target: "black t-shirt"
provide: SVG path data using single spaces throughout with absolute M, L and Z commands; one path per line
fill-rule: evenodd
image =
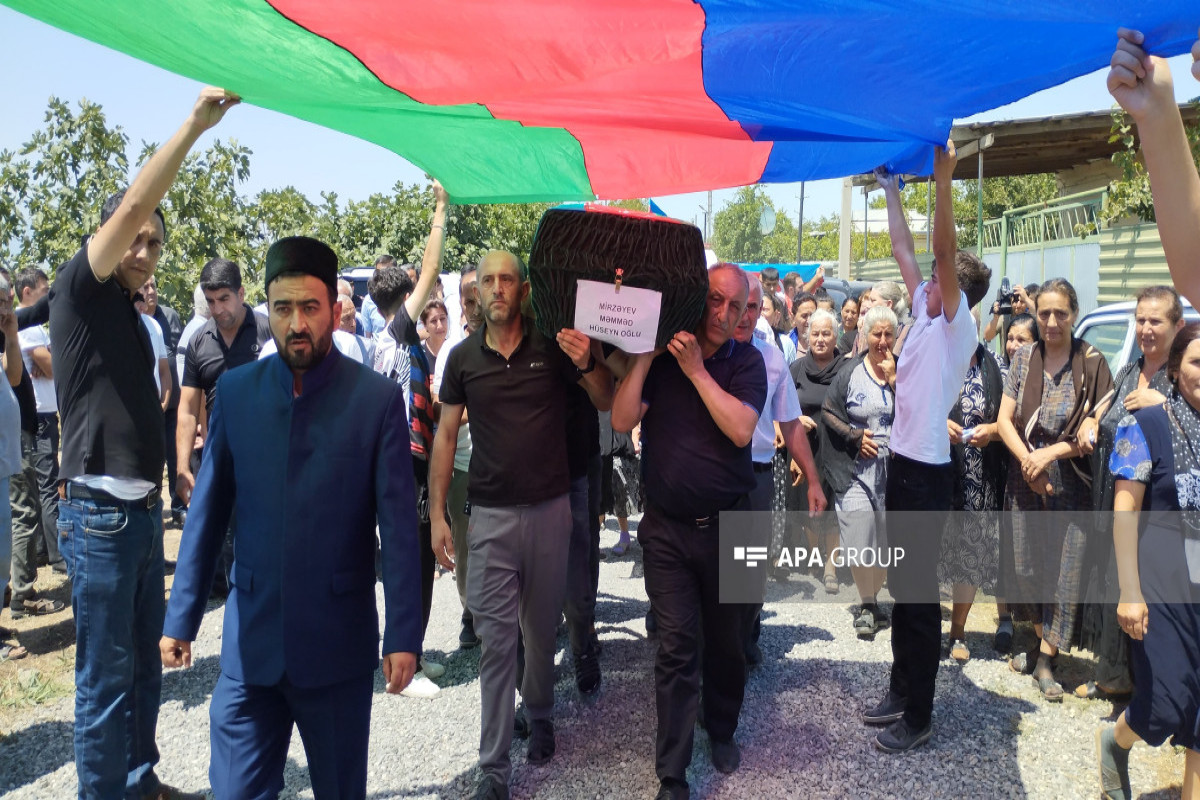
M 573 480 L 587 475 L 589 460 L 600 455 L 600 430 L 599 415 L 586 390 L 579 383 L 568 386 L 566 398 L 567 450 L 569 476 Z
M 210 319 L 189 341 L 184 364 L 182 386 L 201 389 L 205 392 L 207 412 L 211 414 L 217 380 L 227 371 L 257 360 L 266 341 L 271 338 L 269 323 L 266 317 L 256 313 L 244 303 L 245 316 L 232 344 L 227 347 L 214 319 Z
M 147 331 L 131 301 L 130 294 L 112 277 L 102 282 L 93 275 L 85 247 L 59 269 L 49 293 L 50 336 L 54 346 L 54 380 L 61 420 L 62 458 L 60 477 L 70 479 L 89 473 L 161 483 L 165 460 L 164 419 L 153 375 L 157 362 Z
M 566 437 L 566 388 L 578 382 L 578 370 L 556 343 L 546 339 L 526 321 L 522 341 L 508 360 L 486 344 L 485 325 L 451 350 L 441 385 L 440 400 L 447 405 L 466 404 L 471 422 L 472 454 L 468 483 L 468 498 L 472 504 L 487 507 L 507 507 L 544 502 L 569 492 Z
M 697 391 L 672 355 L 665 353 L 654 359 L 644 382 L 642 400 L 649 406 L 642 421 L 642 466 L 647 500 L 675 518 L 701 518 L 732 507 L 738 499 L 755 487 L 750 444 L 739 448 L 720 430 Z M 703 364 L 721 388 L 761 414 L 767 399 L 767 372 L 761 355 L 753 345 L 730 340 Z

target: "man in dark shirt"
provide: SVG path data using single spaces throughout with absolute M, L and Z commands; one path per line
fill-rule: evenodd
M 557 335 L 558 346 L 543 337 L 520 313 L 530 288 L 524 265 L 511 252 L 491 251 L 479 263 L 476 288 L 486 323 L 451 352 L 441 386 L 442 412 L 430 470 L 430 505 L 444 510 L 464 406 L 471 418 L 473 447 L 468 490 L 472 510 L 467 536 L 472 551 L 467 593 L 476 631 L 484 643 L 479 669 L 482 712 L 480 763 L 484 775 L 476 798 L 507 798 L 511 764 L 509 756 L 514 721 L 513 690 L 517 680 L 518 632 L 524 635 L 526 665 L 521 690 L 531 729 L 529 762 L 540 765 L 550 761 L 555 749 L 553 725 L 555 630 L 563 604 L 571 523 L 565 416 L 567 386 L 581 384 L 597 408 L 607 409 L 611 403 L 612 375 L 592 357 L 590 340 L 580 332 L 565 329 Z M 431 514 L 433 550 L 444 567 L 453 569 L 455 549 L 445 513 Z
M 152 276 L 141 289 L 146 305 L 146 313 L 160 324 L 168 354 L 171 387 L 168 403 L 164 411 L 168 486 L 172 520 L 174 524 L 182 526 L 187 506 L 177 493 L 176 472 L 171 466 L 176 463 L 176 439 L 177 413 L 181 395 L 180 378 L 176 369 L 177 346 L 184 326 L 178 313 L 164 305 L 160 304 L 156 278 Z
M 9 485 L 12 525 L 11 597 L 10 614 L 14 620 L 30 615 L 54 614 L 66 607 L 62 601 L 39 596 L 35 588 L 39 550 L 46 556 L 62 562 L 56 545 L 52 548 L 43 542 L 57 539 L 56 517 L 44 514 L 39 485 L 39 453 L 45 451 L 47 442 L 39 441 L 40 417 L 38 410 L 39 397 L 30 370 L 21 359 L 19 384 L 12 387 L 20 412 L 21 471 L 11 476 Z M 38 269 L 21 271 L 12 284 L 23 307 L 32 304 L 48 289 L 47 278 Z
M 177 475 L 177 489 L 183 502 L 189 504 L 195 481 L 192 466 L 195 436 L 200 414 L 200 399 L 204 397 L 206 418 L 211 414 L 218 379 L 228 370 L 257 361 L 264 344 L 271 338 L 268 318 L 256 313 L 245 303 L 240 268 L 236 263 L 222 258 L 213 258 L 202 269 L 199 283 L 212 317 L 189 341 L 185 357 L 180 400 L 175 429 L 170 433 L 174 438 L 175 467 L 170 471 Z M 213 587 L 214 596 L 222 597 L 228 594 L 229 586 L 228 576 L 233 564 L 233 541 L 236 518 L 231 524 L 225 541 Z
M 767 377 L 763 359 L 753 345 L 731 339 L 748 301 L 749 283 L 744 271 L 732 264 L 719 264 L 709 270 L 709 292 L 704 314 L 696 333 L 678 332 L 668 345 L 669 357 L 659 351 L 635 356 L 613 402 L 613 430 L 628 432 L 640 421 L 646 510 L 637 535 L 643 550 L 646 587 L 657 623 L 659 643 L 655 666 L 657 715 L 656 769 L 660 782 L 659 800 L 674 800 L 690 796 L 685 774 L 690 763 L 698 705 L 702 700 L 714 767 L 725 774 L 737 769 L 741 756 L 733 739 L 744 695 L 746 665 L 742 634 L 746 605 L 719 603 L 719 512 L 749 509 L 748 495 L 756 486 L 750 447 L 754 430 L 767 398 Z M 704 646 L 701 655 L 697 634 L 702 631 Z
M 217 380 L 228 370 L 256 361 L 264 345 L 271 337 L 269 322 L 266 317 L 255 313 L 245 302 L 240 267 L 234 262 L 221 258 L 214 258 L 205 265 L 200 276 L 200 286 L 212 315 L 210 319 L 189 341 L 185 358 L 176 430 L 171 433 L 175 436 L 177 487 L 183 501 L 189 503 L 195 480 L 191 467 L 191 455 L 200 414 L 200 403 L 203 396 L 206 412 L 211 412 Z
M 148 335 L 130 299 L 154 273 L 166 235 L 163 213 L 156 207 L 172 184 L 183 160 L 200 135 L 216 124 L 239 98 L 220 89 L 204 88 L 186 122 L 147 162 L 129 188 L 105 203 L 99 228 L 71 260 L 59 268 L 49 295 L 51 339 L 55 347 L 55 385 L 62 421 L 62 454 L 59 517 L 60 543 L 71 574 L 77 639 L 75 749 L 80 797 L 179 797 L 177 792 L 163 785 L 153 770 L 158 760 L 155 736 L 162 682 L 159 647 L 165 612 L 161 485 L 165 460 L 164 420 L 152 371 L 155 360 Z

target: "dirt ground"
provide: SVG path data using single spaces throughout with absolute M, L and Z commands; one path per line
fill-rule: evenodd
M 0 626 L 11 629 L 29 653 L 26 657 L 0 663 L 0 737 L 26 724 L 31 707 L 74 692 L 75 629 L 71 606 L 71 586 L 66 576 L 56 573 L 49 567 L 40 567 L 35 587 L 41 596 L 62 601 L 67 607 L 59 613 L 42 616 L 28 616 L 20 620 L 12 620 L 7 609 L 0 611 Z M 164 548 L 167 565 L 166 585 L 168 593 L 171 587 L 174 563 L 178 553 L 181 530 L 172 524 L 168 513 L 164 518 Z

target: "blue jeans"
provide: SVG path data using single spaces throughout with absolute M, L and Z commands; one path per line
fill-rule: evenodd
M 161 784 L 153 769 L 159 759 L 155 736 L 163 680 L 159 647 L 165 615 L 162 503 L 147 509 L 146 504 L 73 498 L 59 502 L 60 547 L 72 581 L 72 604 L 76 625 L 76 709 L 74 740 L 80 799 L 138 797 L 156 791 Z

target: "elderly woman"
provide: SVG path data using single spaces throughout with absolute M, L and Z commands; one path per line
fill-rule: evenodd
M 822 472 L 818 428 L 827 391 L 843 362 L 834 344 L 837 327 L 836 319 L 829 311 L 816 310 L 808 322 L 808 353 L 791 364 L 790 371 L 802 410 L 801 422 L 805 428 L 818 470 Z M 835 594 L 838 589 L 837 573 L 831 554 L 838 542 L 838 531 L 827 515 L 812 520 L 806 514 L 797 513 L 790 517 L 805 526 L 810 549 L 820 548 L 824 557 L 823 581 L 827 592 Z M 833 497 L 832 490 L 822 476 L 799 476 L 799 467 L 792 463 L 793 472 L 798 476 L 789 497 L 789 509 L 796 512 L 807 512 L 807 495 L 801 483 L 807 480 L 821 480 L 826 497 Z
M 1075 695 L 1088 699 L 1127 696 L 1133 684 L 1129 671 L 1129 639 L 1117 625 L 1116 604 L 1108 599 L 1116 597 L 1117 577 L 1109 536 L 1113 519 L 1112 512 L 1116 479 L 1106 468 L 1112 456 L 1118 427 L 1128 415 L 1139 409 L 1163 404 L 1170 391 L 1166 365 L 1173 341 L 1184 325 L 1182 304 L 1175 290 L 1167 286 L 1150 286 L 1138 292 L 1134 316 L 1135 333 L 1142 355 L 1122 368 L 1115 378 L 1113 397 L 1082 422 L 1076 441 L 1083 453 L 1094 453 L 1092 498 L 1097 514 L 1095 535 L 1091 537 L 1088 552 L 1089 582 L 1079 644 L 1097 655 L 1094 679 L 1077 688 Z
M 867 344 L 865 355 L 845 365 L 831 383 L 824 402 L 821 450 L 825 477 L 834 494 L 842 547 L 848 552 L 880 551 L 887 547 L 884 513 L 890 436 L 895 406 L 895 362 L 892 352 L 897 325 L 896 314 L 887 306 L 877 305 L 868 312 L 863 321 Z M 852 566 L 852 572 L 862 603 L 854 622 L 854 630 L 860 638 L 871 639 L 888 621 L 876 601 L 885 576 L 883 567 Z
M 1032 652 L 1019 655 L 1009 663 L 1013 670 L 1030 675 L 1046 700 L 1061 703 L 1063 691 L 1053 674 L 1058 650 L 1071 647 L 1080 600 L 1086 535 L 1082 526 L 1060 514 L 1022 513 L 1043 511 L 1078 512 L 1091 507 L 1090 464 L 1074 439 L 1082 420 L 1105 399 L 1112 387 L 1112 377 L 1102 353 L 1072 335 L 1079 308 L 1076 292 L 1069 282 L 1058 277 L 1044 283 L 1036 305 L 1040 342 L 1018 350 L 1007 375 L 999 416 L 1000 434 L 1011 455 L 1005 503 L 1012 532 L 1015 587 L 1023 604 L 1017 608 L 1033 622 L 1040 643 Z
M 860 298 L 859 329 L 854 348 L 847 354 L 856 355 L 864 353 L 868 346 L 866 340 L 866 330 L 863 320 L 869 308 L 880 306 L 891 309 L 897 319 L 897 327 L 896 336 L 899 336 L 908 317 L 908 309 L 904 289 L 895 281 L 881 281 L 876 284 Z
M 1196 797 L 1200 790 L 1200 737 L 1196 728 L 1200 708 L 1200 520 L 1200 327 L 1193 323 L 1179 331 L 1169 352 L 1167 371 L 1174 385 L 1165 404 L 1147 405 L 1125 418 L 1117 430 L 1109 466 L 1115 480 L 1113 538 L 1120 590 L 1117 618 L 1119 626 L 1132 640 L 1133 698 L 1113 728 L 1097 730 L 1102 797 L 1131 797 L 1128 769 L 1129 750 L 1139 739 L 1156 748 L 1170 738 L 1174 745 L 1186 748 L 1182 797 Z

